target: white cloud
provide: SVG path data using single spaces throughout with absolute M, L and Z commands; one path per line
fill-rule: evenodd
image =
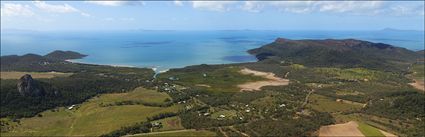
M 1 7 L 1 15 L 2 17 L 7 16 L 30 16 L 34 15 L 34 12 L 32 12 L 29 5 L 25 5 L 9 3 L 3 3 Z
M 247 1 L 244 3 L 245 4 L 241 6 L 241 9 L 246 11 L 253 12 L 260 12 L 263 8 L 265 4 L 263 2 L 255 1 Z
M 183 6 L 183 2 L 178 0 L 175 0 L 174 3 L 176 6 Z
M 423 16 L 424 14 L 424 5 L 393 5 L 391 6 L 390 6 L 388 11 L 394 15 L 398 16 L 405 15 L 419 15 Z
M 268 5 L 275 7 L 279 9 L 283 12 L 294 13 L 303 13 L 320 12 L 337 13 L 341 13 L 364 14 L 374 14 L 379 12 L 383 6 L 383 2 L 381 1 L 272 1 L 274 2 L 269 2 Z
M 230 5 L 237 3 L 236 1 L 192 1 L 192 6 L 193 8 L 202 10 L 217 11 L 222 12 L 230 10 Z
M 144 5 L 146 4 L 142 1 L 85 1 L 88 3 L 104 6 L 116 6 L 131 5 Z
M 34 1 L 34 6 L 44 11 L 52 13 L 81 13 L 79 14 L 85 17 L 91 17 L 91 15 L 87 13 L 83 12 L 72 6 L 65 3 L 66 4 L 49 4 L 45 2 L 41 1 Z
M 38 1 L 34 1 L 34 6 L 35 6 L 40 9 L 44 11 L 50 12 L 53 13 L 68 13 L 79 12 L 79 10 L 67 4 L 60 4 L 56 5 L 52 4 L 47 4 L 46 2 Z
M 331 1 L 325 1 L 318 3 L 318 11 L 331 12 L 339 13 L 343 13 L 350 12 L 356 14 L 375 14 L 381 11 L 383 7 L 383 2 L 381 1 L 345 1 L 341 2 Z
M 286 13 L 331 13 L 338 14 L 343 13 L 349 15 L 374 15 L 378 14 L 399 15 L 424 15 L 424 7 L 423 2 L 399 2 L 377 1 L 246 1 L 241 7 L 242 10 L 252 12 L 260 12 L 266 9 L 274 9 L 274 8 Z
M 300 13 L 305 13 L 310 12 L 314 10 L 314 6 L 315 2 L 311 1 L 274 1 L 269 3 L 272 6 L 277 8 L 283 12 Z

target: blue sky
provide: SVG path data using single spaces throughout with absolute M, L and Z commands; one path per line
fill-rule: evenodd
M 49 1 L 24 1 L 20 2 L 12 1 L 1 1 L 1 29 L 57 30 L 132 30 L 136 29 L 159 30 L 238 30 L 242 29 L 261 30 L 379 30 L 385 28 L 389 28 L 415 30 L 424 30 L 424 1 L 310 1 Z

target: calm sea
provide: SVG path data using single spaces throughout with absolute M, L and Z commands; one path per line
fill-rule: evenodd
M 326 38 L 340 39 L 351 38 L 385 43 L 413 50 L 420 50 L 424 49 L 424 31 L 396 31 L 392 30 L 386 31 L 247 31 L 140 31 L 120 31 L 98 32 L 52 32 L 18 31 L 2 31 L 1 38 L 1 55 L 10 55 L 15 54 L 22 55 L 28 53 L 45 54 L 54 50 L 70 50 L 89 55 L 85 58 L 75 61 L 96 64 L 115 65 L 157 68 L 157 71 L 164 70 L 171 68 L 178 68 L 190 65 L 201 64 L 218 64 L 257 61 L 254 57 L 246 53 L 247 50 L 258 47 L 271 42 L 278 37 L 282 37 L 292 39 L 328 39 Z

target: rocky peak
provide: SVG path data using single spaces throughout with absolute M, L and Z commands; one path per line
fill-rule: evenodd
M 24 74 L 19 80 L 17 84 L 18 91 L 21 95 L 26 96 L 44 96 L 44 89 L 33 79 L 31 75 L 27 74 Z

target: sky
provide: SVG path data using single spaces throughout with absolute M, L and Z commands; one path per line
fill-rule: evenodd
M 424 1 L 1 1 L 1 29 L 16 29 L 45 31 L 58 30 L 243 30 L 247 29 L 252 30 L 378 30 L 386 28 L 409 30 L 424 30 Z

